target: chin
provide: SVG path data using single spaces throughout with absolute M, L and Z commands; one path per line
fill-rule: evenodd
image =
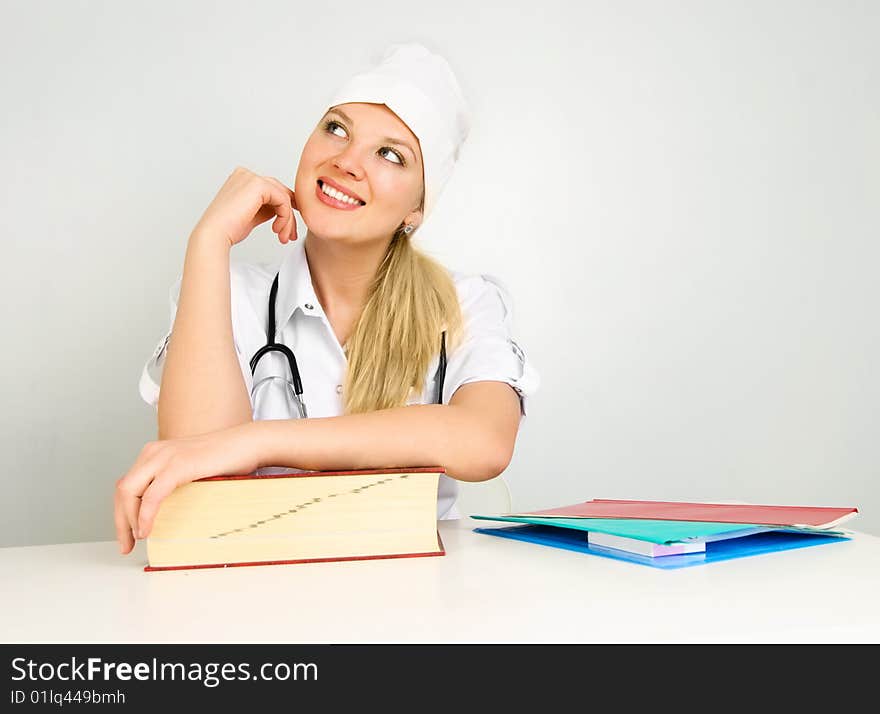
M 351 231 L 347 231 L 337 222 L 331 221 L 326 219 L 313 221 L 303 216 L 303 220 L 309 234 L 317 240 L 339 243 L 352 244 L 361 242 L 360 240 L 352 236 Z
M 302 202 L 298 202 L 299 206 L 299 212 L 306 227 L 314 234 L 322 236 L 338 233 L 344 224 L 339 221 L 339 219 L 332 215 L 324 206 L 317 204 L 317 200 L 311 198 Z
M 393 233 L 394 225 L 385 229 L 365 226 L 363 221 L 352 220 L 352 214 L 327 208 L 312 196 L 308 199 L 298 203 L 300 216 L 309 233 L 318 239 L 342 243 L 349 245 L 361 245 L 376 242 L 387 242 Z
M 318 237 L 332 239 L 341 237 L 345 234 L 351 231 L 344 231 L 344 225 L 337 220 L 333 220 L 332 216 L 321 215 L 323 212 L 320 207 L 312 210 L 306 209 L 300 212 L 304 223 L 309 232 Z

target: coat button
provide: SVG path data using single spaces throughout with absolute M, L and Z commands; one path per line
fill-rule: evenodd
M 306 303 L 305 306 L 306 309 L 311 310 L 313 309 L 313 305 L 308 303 Z
M 340 384 L 336 386 L 336 392 L 337 394 L 341 394 L 343 390 L 343 388 L 341 384 Z

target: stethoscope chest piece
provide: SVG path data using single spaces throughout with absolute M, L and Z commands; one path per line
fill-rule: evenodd
M 271 287 L 269 302 L 267 332 L 267 344 L 262 347 L 254 354 L 249 363 L 252 375 L 254 377 L 257 365 L 262 356 L 270 352 L 278 352 L 286 356 L 291 376 L 291 381 L 275 375 L 268 376 L 255 383 L 251 392 L 252 402 L 257 390 L 263 383 L 276 379 L 281 379 L 293 393 L 301 418 L 307 418 L 308 414 L 303 395 L 303 387 L 295 356 L 292 350 L 284 344 L 275 341 L 276 332 L 275 327 L 275 309 L 278 286 L 279 274 L 276 274 Z

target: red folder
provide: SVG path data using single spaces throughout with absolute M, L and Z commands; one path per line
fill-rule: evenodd
M 832 528 L 858 512 L 857 508 L 844 508 L 735 504 L 725 504 L 599 499 L 594 499 L 583 503 L 520 514 L 508 514 L 522 516 L 552 516 L 572 518 L 611 518 L 710 522 L 821 528 Z

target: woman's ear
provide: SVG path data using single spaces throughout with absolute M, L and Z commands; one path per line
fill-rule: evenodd
M 423 213 L 419 208 L 412 210 L 405 218 L 403 222 L 409 225 L 412 225 L 414 229 L 418 228 L 422 221 Z

